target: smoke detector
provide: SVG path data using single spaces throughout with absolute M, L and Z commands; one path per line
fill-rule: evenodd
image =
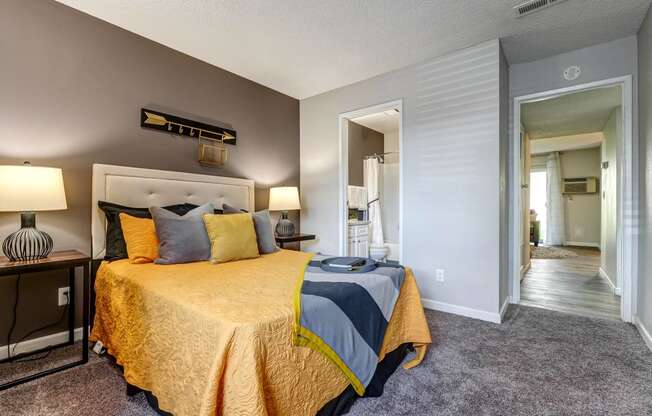
M 521 17 L 544 9 L 565 1 L 566 0 L 529 0 L 525 2 L 518 5 L 513 8 L 515 11 L 517 17 Z
M 570 81 L 575 80 L 581 75 L 581 71 L 580 67 L 576 66 L 570 66 L 563 71 L 563 76 L 565 79 Z

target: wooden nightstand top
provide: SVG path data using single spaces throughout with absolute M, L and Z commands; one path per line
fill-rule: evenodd
M 277 242 L 282 243 L 297 242 L 302 241 L 313 240 L 317 237 L 316 236 L 312 234 L 295 234 L 291 236 L 279 236 L 275 235 L 275 238 Z
M 53 269 L 76 265 L 81 265 L 90 261 L 90 257 L 76 250 L 67 250 L 63 251 L 52 252 L 47 258 L 43 259 L 28 261 L 23 261 L 11 262 L 5 256 L 0 256 L 0 275 L 12 274 L 17 272 L 22 273 L 37 270 L 42 270 Z

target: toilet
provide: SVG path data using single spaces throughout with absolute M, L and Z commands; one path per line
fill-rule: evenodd
M 385 245 L 380 246 L 378 245 L 371 245 L 369 251 L 370 257 L 375 260 L 378 261 L 382 262 L 386 261 L 387 257 L 389 254 L 389 249 L 390 248 Z

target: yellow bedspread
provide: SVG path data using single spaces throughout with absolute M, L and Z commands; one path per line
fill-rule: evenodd
M 320 354 L 308 348 L 292 346 L 293 296 L 296 282 L 311 256 L 307 253 L 282 250 L 259 258 L 215 265 L 207 262 L 178 265 L 130 264 L 126 259 L 102 264 L 96 277 L 96 313 L 91 339 L 100 341 L 124 368 L 125 379 L 131 384 L 152 392 L 158 399 L 160 408 L 176 415 L 313 415 L 327 402 L 340 394 L 349 384 L 339 369 Z M 414 277 L 409 268 L 386 334 L 381 356 L 407 341 L 419 345 L 418 357 L 410 365 L 418 364 L 431 340 Z

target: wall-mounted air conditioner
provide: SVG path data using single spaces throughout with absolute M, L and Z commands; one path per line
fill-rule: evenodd
M 598 192 L 598 181 L 597 177 L 586 177 L 582 178 L 563 178 L 563 194 L 592 194 Z

